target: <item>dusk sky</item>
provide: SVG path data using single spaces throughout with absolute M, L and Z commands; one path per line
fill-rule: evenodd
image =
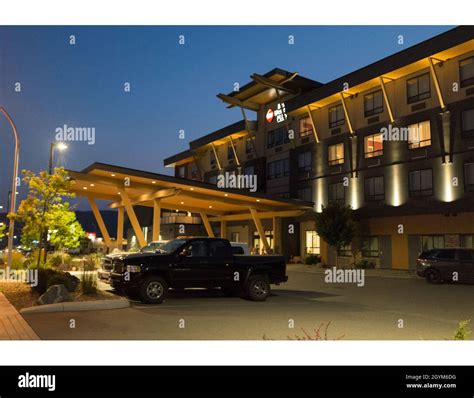
M 445 26 L 399 27 L 327 27 L 0 27 L 0 105 L 6 108 L 16 123 L 20 136 L 20 169 L 40 170 L 47 168 L 50 142 L 54 141 L 56 128 L 65 124 L 74 127 L 95 127 L 95 145 L 89 145 L 85 142 L 73 142 L 56 163 L 77 171 L 96 161 L 145 170 L 170 174 L 172 170 L 163 168 L 163 159 L 187 148 L 190 141 L 242 118 L 239 109 L 228 110 L 215 94 L 231 92 L 234 82 L 246 85 L 252 72 L 262 74 L 275 67 L 291 71 L 324 83 L 450 29 Z M 0 122 L 0 204 L 5 208 L 12 170 L 13 140 L 8 123 L 2 118 Z M 186 140 L 178 140 L 178 131 L 185 129 Z M 186 45 L 178 45 L 178 35 L 185 35 Z M 76 45 L 69 45 L 69 35 L 76 35 Z M 295 45 L 288 45 L 288 35 L 295 35 Z M 123 92 L 125 82 L 131 83 L 131 92 Z M 404 45 L 397 44 L 398 35 L 404 35 Z M 21 82 L 21 92 L 15 92 L 15 85 Z M 24 197 L 25 187 L 20 190 L 20 199 Z

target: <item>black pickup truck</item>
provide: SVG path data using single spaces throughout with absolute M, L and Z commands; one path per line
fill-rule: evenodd
M 137 295 L 142 302 L 153 304 L 161 303 L 166 298 L 169 288 L 177 289 L 194 288 L 213 288 L 218 287 L 230 294 L 241 294 L 254 301 L 264 301 L 270 295 L 270 284 L 277 284 L 287 281 L 285 260 L 283 256 L 256 256 L 234 255 L 229 240 L 216 238 L 184 238 L 170 241 L 161 248 L 159 253 L 142 253 L 113 258 L 113 269 L 110 275 L 110 282 L 113 287 L 130 295 Z

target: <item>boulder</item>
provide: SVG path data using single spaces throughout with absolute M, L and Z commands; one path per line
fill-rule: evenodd
M 57 303 L 68 301 L 70 300 L 70 295 L 68 291 L 65 286 L 61 284 L 62 285 L 54 285 L 49 287 L 46 292 L 39 297 L 38 302 L 41 305 Z

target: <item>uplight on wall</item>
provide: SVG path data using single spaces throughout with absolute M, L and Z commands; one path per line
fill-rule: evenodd
M 454 167 L 453 163 L 443 163 L 441 167 L 442 177 L 442 182 L 443 186 L 441 195 L 444 202 L 451 202 L 456 199 L 455 188 L 458 184 L 458 178 L 454 174 Z
M 359 178 L 353 176 L 350 180 L 350 205 L 354 211 L 360 207 L 359 194 L 360 190 L 359 189 Z

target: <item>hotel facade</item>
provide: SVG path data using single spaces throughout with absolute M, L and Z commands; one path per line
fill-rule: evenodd
M 310 254 L 321 254 L 323 263 L 334 264 L 336 252 L 317 236 L 313 214 L 329 203 L 336 202 L 352 206 L 359 225 L 358 235 L 350 247 L 344 248 L 338 253 L 342 262 L 352 262 L 352 253 L 356 251 L 382 268 L 412 269 L 420 251 L 435 247 L 474 246 L 474 27 L 458 27 L 325 84 L 277 68 L 262 75 L 252 74 L 250 82 L 236 91 L 217 95 L 229 107 L 241 108 L 242 120 L 219 129 L 189 143 L 189 149 L 165 159 L 165 166 L 174 167 L 176 179 L 191 179 L 218 185 L 219 175 L 257 175 L 257 191 L 278 198 L 313 202 L 313 209 L 301 216 L 262 220 L 268 245 L 276 252 L 301 259 Z M 231 221 L 226 224 L 225 236 L 232 241 L 247 242 L 252 249 L 264 250 L 264 245 L 252 221 Z M 276 228 L 281 239 L 274 240 Z

